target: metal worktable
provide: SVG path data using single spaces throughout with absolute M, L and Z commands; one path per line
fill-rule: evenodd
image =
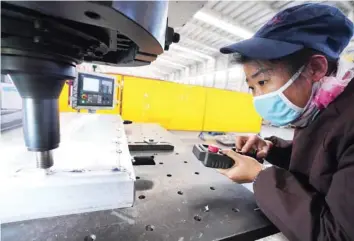
M 278 232 L 257 207 L 252 193 L 241 185 L 235 184 L 220 174 L 215 170 L 204 167 L 192 154 L 192 146 L 185 145 L 174 135 L 157 125 L 151 124 L 133 124 L 126 126 L 125 130 L 129 141 L 141 141 L 145 138 L 170 142 L 175 146 L 175 150 L 171 152 L 132 153 L 132 155 L 155 155 L 156 165 L 134 167 L 137 178 L 136 185 L 136 199 L 134 207 L 123 209 L 110 210 L 48 218 L 7 224 L 1 224 L 1 241 L 60 241 L 65 240 L 76 241 L 93 240 L 116 241 L 149 241 L 172 240 L 176 241 L 199 240 L 254 240 Z

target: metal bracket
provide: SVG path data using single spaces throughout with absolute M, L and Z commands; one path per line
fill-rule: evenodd
M 174 146 L 170 143 L 166 142 L 162 142 L 154 141 L 154 139 L 147 139 L 142 142 L 129 142 L 128 145 L 129 151 L 172 151 L 174 150 Z

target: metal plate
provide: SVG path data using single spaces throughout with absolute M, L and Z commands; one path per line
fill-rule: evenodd
M 174 146 L 169 143 L 155 143 L 153 144 L 141 142 L 135 142 L 133 143 L 129 143 L 129 145 L 128 146 L 130 151 L 168 151 L 172 151 L 174 150 Z
M 49 175 L 45 175 L 43 170 L 35 169 L 35 155 L 25 149 L 20 128 L 4 133 L 0 139 L 0 151 L 1 155 L 0 170 L 0 219 L 3 223 L 59 216 L 63 215 L 126 207 L 131 207 L 134 201 L 135 191 L 134 183 L 135 179 L 134 171 L 121 118 L 117 115 L 113 115 L 74 113 L 61 113 L 61 121 L 62 141 L 59 148 L 53 150 L 54 165 Z
M 143 124 L 145 125 L 133 124 L 125 127 L 129 141 L 138 140 L 142 141 L 144 138 L 160 139 L 164 141 L 173 143 L 175 150 L 169 153 L 154 153 L 156 166 L 135 166 L 137 180 L 135 184 L 136 192 L 136 202 L 133 208 L 110 210 L 29 221 L 2 225 L 2 241 L 55 240 L 68 240 L 83 241 L 92 234 L 99 240 L 110 241 L 148 241 L 173 240 L 177 241 L 198 240 L 253 240 L 276 233 L 276 229 L 258 209 L 252 193 L 242 186 L 232 182 L 213 169 L 204 167 L 192 154 L 192 146 L 186 146 L 177 138 L 157 125 Z M 140 155 L 147 155 L 145 151 Z M 139 155 L 139 153 L 132 153 L 132 155 Z

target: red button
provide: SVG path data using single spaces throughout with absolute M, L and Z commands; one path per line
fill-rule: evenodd
M 218 147 L 211 145 L 209 145 L 208 148 L 209 151 L 213 153 L 218 153 L 219 149 Z

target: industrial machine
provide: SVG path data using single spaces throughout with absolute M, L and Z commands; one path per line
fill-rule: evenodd
M 1 1 L 1 8 L 1 68 L 2 74 L 10 74 L 23 100 L 23 119 L 25 143 L 29 151 L 37 152 L 37 167 L 46 169 L 54 165 L 51 151 L 59 146 L 60 138 L 58 103 L 58 97 L 66 80 L 74 80 L 76 76 L 75 66 L 83 61 L 120 66 L 137 66 L 148 65 L 158 57 L 164 50 L 168 50 L 171 43 L 179 41 L 179 35 L 171 28 L 167 26 L 168 1 L 139 2 L 131 1 L 98 1 L 94 2 L 82 1 L 59 1 L 55 2 L 39 1 Z M 100 100 L 110 104 L 112 100 L 102 100 L 108 97 L 102 95 Z M 98 102 L 99 97 L 89 99 L 93 102 Z M 108 86 L 102 80 L 100 86 Z M 85 92 L 88 99 L 91 95 Z

